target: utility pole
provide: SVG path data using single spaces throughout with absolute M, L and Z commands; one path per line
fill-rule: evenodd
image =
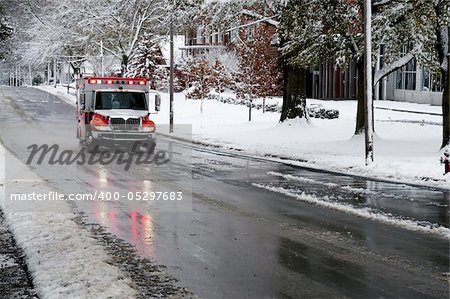
M 29 85 L 32 86 L 32 74 L 31 63 L 28 64 L 29 76 Z
M 371 21 L 372 17 L 371 4 L 371 0 L 365 0 L 364 6 L 365 34 L 365 111 L 366 115 L 365 120 L 365 165 L 367 166 L 371 164 L 374 160 L 373 145 L 373 100 L 372 65 L 372 54 Z
M 70 76 L 70 62 L 68 62 L 67 71 L 67 94 L 71 93 L 70 92 L 70 81 L 71 83 Z
M 100 49 L 101 65 L 101 77 L 104 77 L 104 56 L 103 45 L 103 41 L 100 41 Z
M 173 121 L 174 113 L 173 105 L 174 97 L 174 44 L 174 37 L 173 18 L 175 6 L 175 2 L 174 1 L 171 14 L 170 27 L 170 79 L 169 96 L 170 94 L 169 121 L 170 126 L 169 129 L 169 133 L 173 133 L 174 129 L 174 119 Z
M 15 75 L 14 86 L 18 86 L 18 71 L 17 62 L 15 65 Z
M 57 86 L 57 60 L 55 56 L 54 61 L 54 88 L 58 87 Z
M 50 76 L 51 74 L 50 61 L 48 61 L 47 68 L 47 85 L 50 85 Z
M 446 147 L 448 150 L 450 146 L 450 114 L 450 58 L 450 25 L 447 28 L 447 40 L 448 44 L 447 57 L 447 68 L 444 80 L 446 84 L 445 89 L 443 92 L 442 115 L 443 113 L 443 136 L 442 148 Z

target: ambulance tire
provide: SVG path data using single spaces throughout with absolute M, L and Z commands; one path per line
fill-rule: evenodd
M 94 142 L 86 143 L 85 145 L 87 152 L 91 153 L 98 152 L 99 150 L 99 146 L 96 142 L 92 141 Z

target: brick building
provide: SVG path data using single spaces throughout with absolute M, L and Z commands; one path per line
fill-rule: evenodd
M 232 48 L 243 36 L 252 36 L 258 32 L 263 32 L 269 36 L 271 41 L 271 55 L 272 59 L 279 60 L 277 30 L 278 22 L 275 16 L 264 16 L 250 9 L 246 9 L 242 11 L 238 21 L 229 28 L 222 30 L 217 30 L 205 29 L 210 27 L 206 19 L 201 19 L 197 21 L 197 25 L 186 31 L 185 46 L 180 47 L 184 57 L 195 56 L 213 50 L 222 49 L 224 50 Z

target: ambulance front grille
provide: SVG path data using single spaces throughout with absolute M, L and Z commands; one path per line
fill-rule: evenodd
M 111 118 L 110 121 L 111 127 L 112 125 L 113 130 L 128 131 L 137 131 L 140 125 L 140 119 L 138 118 L 130 118 L 126 120 L 122 118 Z

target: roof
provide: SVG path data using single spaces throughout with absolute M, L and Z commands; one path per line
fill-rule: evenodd
M 244 28 L 255 24 L 262 23 L 266 23 L 276 28 L 280 27 L 279 26 L 279 21 L 274 20 L 274 18 L 278 17 L 277 15 L 271 16 L 264 16 L 255 12 L 248 10 L 244 9 L 241 13 L 248 16 L 252 17 L 256 19 L 255 21 L 249 23 L 243 24 L 227 29 L 226 32 L 232 31 L 239 28 Z

